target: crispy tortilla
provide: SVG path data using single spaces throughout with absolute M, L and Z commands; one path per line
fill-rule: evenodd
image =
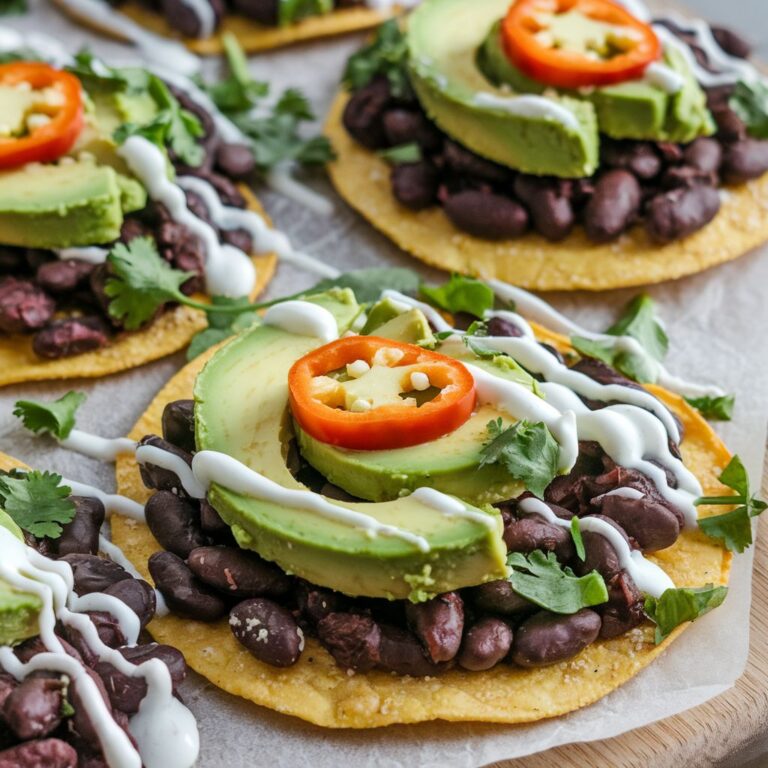
M 186 347 L 196 333 L 207 325 L 203 312 L 185 307 L 178 307 L 164 313 L 147 327 L 135 332 L 124 332 L 117 335 L 109 345 L 99 350 L 56 360 L 44 360 L 33 352 L 31 335 L 0 336 L 0 386 L 34 381 L 77 378 L 98 378 L 142 365 L 172 354 Z M 257 282 L 251 294 L 252 299 L 263 291 L 274 274 L 277 258 L 273 253 L 251 257 L 257 269 Z M 252 210 L 263 213 L 261 205 L 248 188 L 241 184 L 240 189 Z M 199 295 L 194 298 L 205 301 L 205 296 Z
M 185 45 L 195 53 L 206 56 L 219 55 L 224 51 L 220 36 L 228 32 L 234 34 L 245 51 L 251 53 L 282 47 L 305 41 L 370 29 L 400 11 L 396 6 L 390 13 L 364 7 L 339 9 L 325 15 L 309 17 L 289 26 L 283 27 L 266 26 L 240 15 L 227 13 L 215 35 L 205 39 L 193 38 L 182 38 Z M 120 11 L 150 31 L 168 37 L 179 37 L 163 15 L 153 11 L 137 0 L 129 0 L 118 7 Z M 65 13 L 82 24 L 110 37 L 121 39 L 110 30 L 102 27 L 87 14 L 80 13 L 68 3 L 61 0 L 53 0 Z
M 308 637 L 306 649 L 296 665 L 282 670 L 259 662 L 235 640 L 225 619 L 211 625 L 170 616 L 153 620 L 149 629 L 157 641 L 171 644 L 181 649 L 191 667 L 223 690 L 282 713 L 293 715 L 321 726 L 333 728 L 366 728 L 434 720 L 524 723 L 567 713 L 596 701 L 632 677 L 661 653 L 685 627 L 678 628 L 661 646 L 653 645 L 653 628 L 647 624 L 618 639 L 596 642 L 574 659 L 550 667 L 527 670 L 501 664 L 487 672 L 478 673 L 455 669 L 436 678 L 422 679 L 395 676 L 379 671 L 349 676 L 315 640 Z M 652 557 L 680 587 L 727 583 L 732 555 L 697 531 L 684 533 L 673 547 Z M 680 398 L 658 388 L 649 388 L 674 409 L 683 422 L 686 438 L 682 446 L 685 462 L 698 476 L 707 494 L 727 493 L 716 479 L 731 455 L 706 422 Z M 213 349 L 183 368 L 160 392 L 132 430 L 131 438 L 160 433 L 162 411 L 167 402 L 191 397 L 196 376 L 213 353 Z M 112 521 L 113 539 L 148 580 L 147 559 L 160 548 L 146 526 L 119 516 Z M 133 457 L 121 456 L 116 465 L 118 492 L 143 503 L 149 498 Z M 567 350 L 567 339 L 537 328 L 545 339 Z M 700 508 L 702 516 L 716 512 Z
M 476 238 L 455 228 L 439 206 L 416 213 L 400 205 L 393 196 L 390 184 L 390 168 L 384 160 L 355 142 L 343 127 L 341 118 L 348 96 L 341 93 L 335 100 L 326 122 L 325 131 L 337 154 L 337 159 L 329 165 L 331 179 L 342 198 L 405 251 L 434 267 L 487 279 L 497 278 L 528 289 L 541 290 L 602 290 L 656 283 L 696 273 L 738 257 L 768 240 L 768 174 L 748 184 L 727 188 L 719 215 L 709 225 L 685 239 L 665 245 L 653 244 L 642 227 L 635 227 L 614 243 L 599 245 L 590 242 L 580 226 L 561 243 L 550 243 L 537 234 L 528 234 L 518 239 L 496 242 Z

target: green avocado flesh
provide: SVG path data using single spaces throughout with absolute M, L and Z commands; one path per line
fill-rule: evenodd
M 8 584 L 0 579 L 0 645 L 14 645 L 38 634 L 38 615 L 42 606 L 39 598 L 33 595 L 16 591 Z M 0 526 L 8 529 L 19 539 L 23 540 L 22 532 L 9 516 L 4 511 L 0 509 Z
M 432 119 L 447 133 L 478 154 L 506 166 L 531 174 L 570 177 L 591 176 L 599 164 L 599 133 L 613 137 L 684 142 L 712 133 L 714 126 L 706 105 L 706 98 L 678 51 L 667 52 L 665 63 L 685 78 L 685 86 L 675 94 L 669 94 L 645 81 L 633 81 L 609 87 L 576 92 L 546 88 L 522 74 L 508 59 L 502 47 L 499 22 L 509 9 L 509 0 L 425 0 L 410 17 L 408 31 L 411 79 L 418 98 Z M 525 117 L 507 112 L 497 104 L 478 103 L 478 93 L 510 100 L 517 96 L 543 93 L 554 103 L 571 111 L 577 124 L 571 126 L 550 117 Z
M 332 502 L 338 506 L 352 509 L 427 539 L 430 551 L 422 552 L 414 544 L 396 537 L 368 536 L 366 532 L 309 512 L 238 494 L 213 483 L 208 498 L 233 531 L 238 543 L 313 583 L 353 595 L 419 601 L 450 590 L 504 577 L 507 572 L 501 517 L 495 510 L 474 508 L 475 512 L 489 514 L 490 526 L 461 516 L 449 516 L 408 496 L 388 501 L 364 503 Z M 288 406 L 287 373 L 294 362 L 318 346 L 318 340 L 262 324 L 245 333 L 216 353 L 198 377 L 195 388 L 196 448 L 225 452 L 287 489 L 304 489 L 286 467 L 286 453 L 293 430 Z M 344 333 L 361 310 L 349 290 L 337 290 L 308 299 L 325 307 L 336 317 L 340 333 Z
M 112 133 L 117 126 L 129 120 L 146 121 L 148 107 L 146 97 L 106 94 L 94 100 L 86 99 L 87 107 L 84 127 L 69 155 L 54 163 L 33 163 L 0 173 L 0 242 L 10 245 L 38 248 L 61 248 L 109 243 L 119 237 L 125 213 L 143 208 L 146 204 L 146 192 L 140 183 L 128 176 L 128 169 L 117 155 Z M 19 95 L 31 93 L 12 88 L 0 88 L 0 112 L 10 114 L 8 127 L 15 136 L 23 131 L 26 119 L 34 112 L 34 102 Z

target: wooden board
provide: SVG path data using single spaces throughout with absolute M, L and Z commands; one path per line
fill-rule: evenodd
M 752 744 L 764 739 L 768 747 L 768 526 L 764 522 L 759 529 L 754 562 L 750 638 L 750 652 L 745 673 L 729 691 L 698 707 L 662 721 L 605 741 L 567 745 L 528 757 L 494 764 L 492 768 L 714 768 L 728 763 L 728 758 L 743 752 Z M 768 477 L 764 476 L 763 499 L 768 493 Z M 755 766 L 768 766 L 768 753 L 762 762 L 758 760 Z M 734 768 L 742 762 L 733 762 Z

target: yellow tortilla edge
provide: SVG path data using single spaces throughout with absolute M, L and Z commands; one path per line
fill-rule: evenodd
M 175 645 L 184 653 L 190 666 L 223 690 L 269 708 L 329 728 L 370 728 L 435 720 L 501 723 L 526 723 L 564 714 L 591 704 L 629 680 L 668 648 L 685 627 L 681 626 L 660 645 L 654 645 L 650 622 L 618 639 L 596 642 L 574 659 L 549 667 L 527 670 L 501 664 L 486 672 L 476 673 L 455 669 L 436 678 L 399 677 L 380 671 L 348 676 L 314 638 L 307 638 L 305 651 L 295 666 L 281 670 L 257 661 L 233 637 L 225 619 L 211 625 L 170 616 L 153 620 L 149 629 L 157 641 Z M 731 458 L 727 449 L 705 420 L 680 397 L 656 387 L 649 387 L 680 416 L 687 435 L 682 447 L 686 462 L 701 480 L 705 493 L 720 494 L 728 491 L 716 479 Z M 678 586 L 699 586 L 707 583 L 727 584 L 732 555 L 698 531 L 684 532 L 674 547 L 651 557 L 668 572 Z M 129 434 L 136 440 L 149 433 L 160 434 L 162 409 L 170 401 L 191 397 L 195 376 L 215 351 L 211 350 L 182 369 L 163 387 Z M 147 558 L 160 548 L 145 525 L 117 516 L 112 521 L 113 539 L 148 580 Z M 123 455 L 116 463 L 117 491 L 144 504 L 150 494 L 141 481 L 135 458 Z M 536 326 L 537 335 L 564 350 L 569 349 L 568 339 Z M 700 507 L 701 516 L 718 512 Z
M 349 96 L 341 91 L 333 103 L 325 124 L 325 133 L 334 147 L 337 158 L 328 165 L 331 179 L 339 195 L 375 227 L 405 251 L 433 267 L 487 279 L 495 278 L 532 290 L 583 290 L 596 291 L 658 283 L 697 273 L 737 258 L 768 240 L 768 174 L 747 184 L 725 188 L 720 212 L 710 224 L 687 238 L 665 245 L 653 244 L 642 227 L 636 226 L 614 243 L 598 245 L 590 242 L 580 225 L 561 243 L 550 243 L 537 234 L 530 233 L 514 240 L 490 241 L 474 237 L 456 229 L 439 206 L 416 213 L 399 204 L 391 193 L 389 165 L 382 158 L 358 144 L 350 137 L 342 123 L 342 115 Z
M 165 357 L 185 348 L 196 333 L 206 327 L 205 315 L 201 311 L 180 306 L 163 313 L 147 327 L 133 332 L 121 332 L 104 348 L 79 355 L 55 360 L 45 360 L 34 354 L 31 335 L 0 336 L 0 387 L 35 381 L 82 378 L 99 378 L 143 365 Z M 252 255 L 257 275 L 256 283 L 250 298 L 255 299 L 266 287 L 273 276 L 277 265 L 276 254 Z M 250 209 L 264 215 L 264 211 L 257 199 L 247 187 L 239 185 Z M 205 295 L 196 295 L 196 299 L 205 300 Z
M 396 6 L 389 13 L 363 7 L 339 9 L 325 15 L 309 17 L 287 27 L 270 27 L 234 13 L 227 13 L 215 35 L 205 39 L 193 38 L 184 38 L 175 33 L 172 27 L 160 13 L 154 12 L 135 0 L 128 0 L 118 8 L 126 16 L 148 30 L 159 35 L 180 40 L 193 52 L 203 56 L 215 56 L 223 53 L 222 36 L 227 33 L 234 34 L 246 53 L 254 53 L 321 38 L 346 34 L 372 28 L 400 12 L 400 8 Z M 78 22 L 106 36 L 120 40 L 126 40 L 62 0 L 53 0 L 63 12 Z

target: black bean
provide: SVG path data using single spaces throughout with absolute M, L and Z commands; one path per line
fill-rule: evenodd
M 426 602 L 416 604 L 410 603 L 406 604 L 406 617 L 411 630 L 422 643 L 430 659 L 436 663 L 449 661 L 455 657 L 460 647 L 464 624 L 464 610 L 463 601 L 457 592 L 449 592 L 440 595 Z
M 81 316 L 61 319 L 54 322 L 42 330 L 35 334 L 33 341 L 33 351 L 40 357 L 47 359 L 57 359 L 81 354 L 102 348 L 110 342 L 110 330 L 106 323 L 98 316 Z
M 203 582 L 230 595 L 241 598 L 262 596 L 277 597 L 287 594 L 291 584 L 289 577 L 277 566 L 260 558 L 256 553 L 233 547 L 202 546 L 191 551 L 188 558 L 188 567 Z
M 176 472 L 158 467 L 150 463 L 142 463 L 140 467 L 141 478 L 147 488 L 163 491 L 176 491 L 183 496 L 184 492 Z M 192 457 L 190 453 L 156 436 L 147 436 L 140 441 L 140 445 L 151 445 L 179 457 L 187 464 L 191 466 Z
M 227 207 L 234 207 L 242 209 L 246 208 L 246 201 L 236 182 L 224 175 L 202 168 L 184 168 L 183 173 L 187 175 L 192 175 L 203 180 L 208 182 L 216 191 L 223 205 Z M 167 220 L 171 220 L 169 216 Z
M 162 419 L 162 428 L 163 438 L 168 442 L 190 453 L 194 452 L 196 448 L 195 441 L 194 414 L 194 400 L 179 400 L 168 403 L 163 410 Z
M 622 141 L 606 141 L 601 148 L 601 161 L 610 168 L 618 168 L 628 170 L 641 180 L 649 180 L 657 176 L 662 168 L 661 160 L 654 147 L 650 142 Z
M 469 628 L 464 637 L 458 658 L 458 662 L 460 666 L 471 671 L 483 671 L 493 667 L 508 655 L 513 641 L 513 633 L 508 624 L 500 619 L 493 617 L 482 618 Z
M 391 92 L 387 78 L 377 77 L 368 84 L 354 93 L 346 104 L 343 114 L 343 124 L 350 135 L 360 144 L 370 149 L 378 149 L 387 145 L 387 139 L 383 122 L 384 114 L 391 102 Z
M 617 575 L 621 570 L 620 560 L 613 546 L 607 538 L 601 534 L 588 531 L 582 531 L 582 536 L 585 552 L 585 560 L 574 563 L 574 569 L 580 576 L 595 570 L 607 581 Z M 623 528 L 610 518 L 599 515 L 593 515 L 592 517 L 602 520 L 617 530 L 624 539 L 629 541 Z
M 5 702 L 15 688 L 17 687 L 18 683 L 11 675 L 0 671 L 0 714 L 2 712 Z M 0 716 L 0 722 L 3 720 Z
M 74 747 L 62 740 L 54 738 L 24 743 L 0 752 L 0 768 L 78 768 L 78 755 Z
M 515 633 L 511 658 L 517 664 L 524 667 L 534 667 L 554 664 L 571 658 L 583 650 L 597 638 L 601 625 L 600 616 L 594 611 L 585 608 L 572 615 L 558 615 L 543 610 L 521 624 Z
M 340 593 L 318 587 L 300 580 L 297 585 L 296 597 L 299 609 L 303 618 L 312 624 L 317 624 L 326 616 L 332 613 L 345 611 L 349 605 L 348 599 Z
M 570 199 L 562 193 L 562 189 L 559 180 L 535 177 L 526 175 L 520 175 L 515 179 L 514 186 L 515 195 L 526 205 L 535 230 L 549 241 L 554 242 L 562 240 L 568 236 L 572 230 L 575 223 L 575 216 Z
M 497 316 L 492 316 L 487 322 L 487 331 L 489 336 L 510 337 L 522 337 L 524 334 L 522 329 L 513 322 L 504 318 Z
M 631 172 L 621 169 L 614 169 L 603 174 L 596 183 L 594 193 L 586 207 L 583 222 L 587 235 L 593 242 L 604 243 L 616 239 L 632 224 L 639 210 L 641 202 L 641 190 L 639 182 Z
M 657 142 L 654 147 L 664 163 L 668 165 L 675 165 L 682 162 L 684 152 L 683 147 L 679 144 L 671 142 Z
M 717 185 L 718 179 L 717 174 L 703 171 L 691 165 L 677 165 L 669 168 L 665 170 L 660 178 L 659 183 L 662 189 L 672 189 L 680 187 L 691 187 L 703 184 L 713 186 Z
M 453 141 L 446 139 L 444 145 L 442 157 L 447 168 L 460 178 L 484 181 L 496 184 L 508 184 L 512 175 L 510 170 L 478 155 Z
M 722 147 L 718 141 L 712 138 L 704 137 L 700 137 L 685 147 L 683 156 L 685 163 L 707 174 L 715 174 L 719 169 L 722 158 Z
M 62 697 L 63 684 L 59 678 L 43 677 L 27 677 L 10 694 L 5 701 L 2 712 L 2 718 L 8 727 L 22 740 L 42 738 L 52 733 L 61 723 Z
M 39 654 L 49 651 L 39 636 L 21 643 L 14 650 L 14 654 L 22 663 L 26 663 Z M 78 649 L 74 647 L 64 638 L 57 636 L 57 638 L 62 645 L 66 654 L 80 662 L 90 666 L 90 660 L 95 657 L 90 651 L 88 655 L 82 655 Z
M 323 645 L 333 657 L 337 664 L 345 669 L 350 669 L 360 672 L 368 672 L 379 663 L 381 635 L 378 624 L 371 617 L 348 613 L 330 613 L 317 624 L 318 637 Z
M 227 613 L 227 604 L 217 593 L 198 580 L 180 557 L 170 552 L 158 552 L 151 556 L 148 563 L 150 572 L 157 588 L 162 594 L 171 610 L 181 617 L 210 622 L 217 620 Z
M 541 550 L 545 552 L 554 552 L 560 562 L 568 562 L 573 556 L 575 552 L 572 538 L 568 529 L 550 523 L 535 514 L 518 519 L 513 519 L 504 529 L 504 540 L 509 551 L 527 554 L 535 550 Z
M 55 294 L 62 293 L 69 293 L 86 284 L 95 266 L 91 263 L 73 259 L 58 259 L 41 265 L 36 274 L 36 281 L 43 289 Z
M 139 617 L 141 628 L 144 629 L 154 616 L 156 609 L 156 595 L 154 590 L 144 579 L 123 580 L 112 585 L 103 592 L 120 600 L 128 606 Z
M 164 15 L 175 31 L 187 37 L 195 38 L 200 37 L 202 30 L 201 20 L 194 7 L 179 0 L 161 0 L 161 6 Z M 216 25 L 218 23 L 225 9 L 223 0 L 204 0 L 212 6 Z
M 244 229 L 230 229 L 223 231 L 221 236 L 222 242 L 229 244 L 247 254 L 254 253 L 253 237 L 249 232 Z
M 730 108 L 726 102 L 713 109 L 712 113 L 718 128 L 717 134 L 717 138 L 723 141 L 729 142 L 742 140 L 747 137 L 747 130 L 746 125 L 739 115 Z
M 702 184 L 689 188 L 682 187 L 657 195 L 652 198 L 647 207 L 646 230 L 651 239 L 660 243 L 667 243 L 687 236 L 702 228 L 716 216 L 720 208 L 720 197 L 717 189 Z
M 385 112 L 383 116 L 383 126 L 388 141 L 391 146 L 397 146 L 414 143 L 418 144 L 422 150 L 429 152 L 437 150 L 442 142 L 442 136 L 440 132 L 427 118 L 423 112 L 400 108 L 395 108 Z
M 277 26 L 278 22 L 278 16 L 279 0 L 233 0 L 233 5 L 237 12 L 262 24 L 269 26 Z
M 238 143 L 221 143 L 218 147 L 216 153 L 216 167 L 223 173 L 231 178 L 240 179 L 246 179 L 253 173 L 256 167 L 255 157 L 251 148 L 246 145 Z
M 19 280 L 11 276 L 0 279 L 0 331 L 11 334 L 27 332 L 37 330 L 45 326 L 52 318 L 55 311 L 55 302 L 44 290 L 28 280 Z
M 130 715 L 136 712 L 147 692 L 147 683 L 143 677 L 131 677 L 124 674 L 107 662 L 99 662 L 94 669 L 100 675 L 111 703 L 115 709 Z M 170 646 L 151 643 L 118 649 L 119 653 L 131 664 L 140 665 L 152 659 L 159 659 L 168 667 L 171 677 L 174 693 L 186 677 L 187 669 L 183 653 Z
M 600 637 L 608 639 L 620 636 L 637 626 L 645 620 L 643 595 L 639 591 L 633 581 L 623 570 L 608 583 L 609 601 L 598 608 L 602 618 Z
M 576 371 L 587 376 L 603 385 L 619 385 L 638 390 L 643 390 L 640 385 L 623 375 L 602 361 L 595 358 L 587 357 L 581 357 L 570 369 Z
M 12 246 L 0 246 L 0 272 L 13 274 L 17 275 L 27 270 L 28 266 L 25 256 L 25 249 Z
M 745 59 L 749 57 L 751 53 L 751 44 L 731 28 L 717 25 L 712 25 L 711 30 L 714 37 L 719 46 L 728 54 L 735 57 Z
M 528 214 L 525 208 L 511 198 L 486 191 L 468 189 L 449 195 L 443 204 L 445 213 L 454 225 L 459 229 L 482 239 L 495 240 L 515 238 L 524 234 L 528 226 Z
M 439 665 L 432 662 L 428 657 L 421 644 L 413 634 L 397 626 L 381 624 L 380 631 L 379 667 L 383 670 L 413 677 L 425 677 L 439 674 L 447 665 Z
M 507 580 L 496 580 L 471 588 L 470 594 L 475 606 L 482 612 L 495 613 L 505 615 L 516 614 L 527 611 L 534 607 L 529 601 L 517 594 Z
M 97 555 L 99 550 L 99 533 L 105 518 L 105 509 L 103 503 L 98 499 L 91 497 L 72 496 L 71 500 L 75 505 L 75 515 L 71 522 L 63 526 L 61 536 L 53 542 L 56 553 L 60 556 L 71 554 L 86 554 Z
M 434 205 L 437 201 L 437 195 L 438 179 L 436 170 L 430 161 L 421 161 L 420 162 L 399 164 L 393 167 L 391 171 L 391 181 L 393 193 L 398 202 L 410 209 L 417 211 Z
M 76 681 L 71 682 L 67 691 L 69 702 L 74 711 L 70 724 L 76 733 L 93 748 L 100 751 L 101 747 L 98 731 L 90 719 L 85 703 L 85 698 L 82 692 L 86 684 L 85 678 L 81 677 Z M 85 672 L 96 687 L 104 703 L 111 715 L 112 709 L 108 695 L 101 678 L 92 668 L 86 668 Z
M 768 171 L 768 140 L 760 140 L 752 138 L 746 138 L 725 147 L 721 168 L 721 173 L 725 182 L 732 184 L 742 183 L 759 177 Z
M 217 542 L 222 543 L 234 543 L 234 539 L 230 528 L 211 504 L 206 499 L 200 500 L 200 524 L 203 531 Z
M 296 663 L 304 647 L 304 635 L 290 611 L 274 602 L 264 598 L 253 598 L 240 603 L 230 611 L 229 625 L 234 636 L 251 654 L 264 663 L 279 667 L 287 667 Z
M 96 628 L 101 642 L 111 648 L 116 648 L 125 644 L 126 640 L 117 618 L 106 612 L 100 611 L 89 611 L 87 614 Z
M 89 554 L 67 554 L 60 559 L 69 564 L 73 571 L 75 593 L 81 596 L 95 592 L 102 592 L 111 585 L 119 581 L 132 578 L 131 574 L 118 564 L 110 560 Z
M 656 500 L 646 497 L 637 499 L 616 495 L 602 495 L 596 502 L 593 498 L 592 504 L 601 514 L 613 520 L 624 529 L 628 536 L 635 540 L 642 551 L 657 551 L 674 545 L 680 533 L 680 523 L 675 513 Z
M 196 502 L 188 499 L 182 498 L 169 491 L 158 491 L 151 496 L 145 506 L 146 523 L 153 535 L 164 549 L 186 559 L 194 549 L 208 545 L 210 541 L 200 527 L 200 519 L 199 508 Z

